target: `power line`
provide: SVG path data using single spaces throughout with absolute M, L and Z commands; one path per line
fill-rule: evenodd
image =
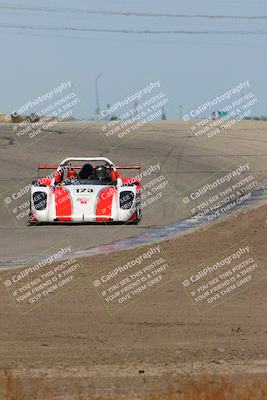
M 121 29 L 99 28 L 88 28 L 65 26 L 60 27 L 52 26 L 40 26 L 16 24 L 8 24 L 0 23 L 0 28 L 15 29 L 29 30 L 46 31 L 60 31 L 83 32 L 113 33 L 130 34 L 144 34 L 151 35 L 155 34 L 164 35 L 168 34 L 181 35 L 187 34 L 190 35 L 267 35 L 267 30 L 237 30 L 233 31 L 229 30 L 208 30 L 204 31 L 194 30 L 167 30 L 163 31 L 159 30 L 143 30 Z
M 85 40 L 109 42 L 126 43 L 134 43 L 143 44 L 145 43 L 143 38 L 137 39 L 130 38 L 128 37 L 124 39 L 120 38 L 110 37 L 100 38 L 102 37 L 92 37 L 78 36 L 76 35 L 71 37 L 66 34 L 61 34 L 37 33 L 28 32 L 24 31 L 20 32 L 12 31 L 1 31 L 2 34 L 21 36 L 44 38 L 68 39 L 71 40 Z M 217 46 L 237 47 L 266 47 L 266 43 L 251 43 L 245 42 L 241 43 L 229 42 L 212 42 L 200 41 L 192 42 L 187 40 L 185 41 L 179 41 L 179 44 L 190 45 L 194 45 L 198 46 L 200 45 L 214 46 L 219 47 Z M 150 40 L 149 44 L 170 44 L 177 45 L 177 41 L 173 40 Z
M 0 4 L 0 9 L 20 11 L 35 11 L 53 13 L 68 13 L 101 15 L 114 16 L 125 16 L 144 17 L 148 17 L 181 18 L 188 18 L 211 19 L 226 19 L 257 20 L 266 20 L 267 16 L 263 15 L 248 16 L 236 15 L 208 15 L 196 14 L 192 15 L 188 14 L 181 14 L 159 13 L 132 12 L 124 11 L 100 10 L 79 9 L 75 8 L 66 8 L 35 6 L 28 6 L 26 5 L 22 6 L 18 5 Z

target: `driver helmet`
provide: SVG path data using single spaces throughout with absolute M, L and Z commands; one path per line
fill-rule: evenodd
M 104 165 L 100 165 L 100 166 L 95 167 L 95 174 L 94 174 L 96 179 L 101 181 L 106 179 L 110 177 L 110 168 Z

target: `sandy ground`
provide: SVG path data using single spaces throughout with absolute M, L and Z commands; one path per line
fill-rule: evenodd
M 0 369 L 11 369 L 27 394 L 50 387 L 54 396 L 64 393 L 64 399 L 72 398 L 79 393 L 89 393 L 93 395 L 141 393 L 165 389 L 169 378 L 173 380 L 176 389 L 189 375 L 201 373 L 203 367 L 216 374 L 267 374 L 267 326 L 265 317 L 267 296 L 265 275 L 267 260 L 267 226 L 266 217 L 267 205 L 227 219 L 209 227 L 162 243 L 167 258 L 179 277 L 183 274 L 245 239 L 253 249 L 258 262 L 263 268 L 262 280 L 253 286 L 231 298 L 203 315 L 198 314 L 195 303 L 188 297 L 178 277 L 155 291 L 139 299 L 113 315 L 108 313 L 88 277 L 75 287 L 24 315 L 19 314 L 5 288 L 1 285 L 0 322 L 1 326 L 0 349 Z M 123 256 L 130 257 L 128 252 L 88 258 L 83 261 L 87 271 L 100 270 L 111 263 L 118 263 Z

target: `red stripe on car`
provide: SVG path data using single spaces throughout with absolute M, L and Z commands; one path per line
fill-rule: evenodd
M 56 187 L 56 188 L 54 193 L 55 197 L 56 219 L 59 221 L 71 221 L 72 211 L 72 206 L 70 194 L 68 190 L 62 187 Z
M 100 222 L 107 221 L 110 217 L 111 219 L 113 197 L 117 190 L 113 187 L 108 187 L 101 190 L 98 195 L 96 209 L 96 222 Z

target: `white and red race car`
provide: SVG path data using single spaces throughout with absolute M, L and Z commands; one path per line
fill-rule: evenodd
M 127 178 L 120 177 L 119 170 L 126 169 L 140 169 L 140 165 L 116 166 L 107 158 L 103 157 L 91 157 L 87 158 L 67 158 L 62 161 L 59 166 L 53 165 L 38 165 L 38 176 L 40 169 L 47 169 L 56 170 L 51 174 L 42 178 L 38 178 L 32 182 L 30 203 L 29 224 L 67 222 L 71 223 L 114 222 L 126 222 L 130 221 L 136 224 L 140 222 L 142 216 L 141 212 L 140 201 L 141 180 L 137 177 Z

